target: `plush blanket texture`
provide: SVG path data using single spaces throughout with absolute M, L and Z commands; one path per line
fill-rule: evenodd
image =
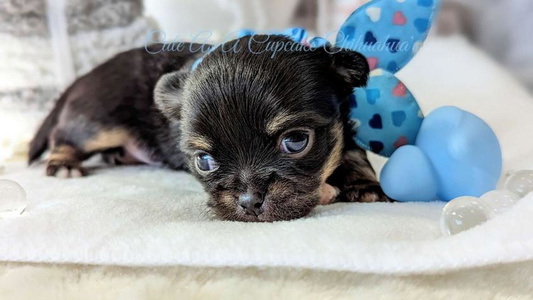
M 19 217 L 0 220 L 0 261 L 54 262 L 146 266 L 188 265 L 193 266 L 276 266 L 383 273 L 406 273 L 441 272 L 446 270 L 533 259 L 533 194 L 525 198 L 511 210 L 472 230 L 449 238 L 442 237 L 439 228 L 439 218 L 443 203 L 414 203 L 336 204 L 319 208 L 306 218 L 294 221 L 265 224 L 220 221 L 212 218 L 206 209 L 205 196 L 197 182 L 187 174 L 168 170 L 146 167 L 127 167 L 94 170 L 93 177 L 68 180 L 43 177 L 43 170 L 39 167 L 28 170 L 21 165 L 7 165 L 6 176 L 21 183 L 26 188 L 29 204 L 25 213 Z
M 131 298 L 151 295 L 156 299 L 165 299 L 158 291 L 174 295 L 199 295 L 203 298 L 232 297 L 220 292 L 234 289 L 255 298 L 253 291 L 244 292 L 246 286 L 268 285 L 272 294 L 298 298 L 317 292 L 315 298 L 326 295 L 359 295 L 374 299 L 379 296 L 414 298 L 431 295 L 435 299 L 454 299 L 447 296 L 460 294 L 469 299 L 528 297 L 531 293 L 531 282 L 533 251 L 533 194 L 529 195 L 509 211 L 472 230 L 447 238 L 440 234 L 438 223 L 443 203 L 344 204 L 320 207 L 305 219 L 267 224 L 246 224 L 220 221 L 211 218 L 205 206 L 205 196 L 198 183 L 186 174 L 145 167 L 94 169 L 92 177 L 70 180 L 45 178 L 42 165 L 28 169 L 22 164 L 8 164 L 0 178 L 10 178 L 22 184 L 27 192 L 29 204 L 23 216 L 0 220 L 0 261 L 25 263 L 4 265 L 0 271 L 0 298 L 32 299 L 32 290 L 14 290 L 27 284 L 42 292 L 44 285 L 49 288 L 43 298 L 69 297 L 74 294 L 102 295 L 102 299 Z M 454 38 L 429 40 L 416 58 L 399 75 L 416 96 L 425 112 L 443 105 L 455 105 L 479 115 L 493 127 L 502 144 L 505 171 L 533 168 L 533 141 L 529 138 L 533 122 L 533 99 L 509 74 L 463 40 Z M 100 264 L 108 267 L 82 267 L 27 265 L 34 262 Z M 410 274 L 414 277 L 390 277 L 339 272 L 344 270 L 380 274 Z M 127 269 L 115 265 L 158 267 L 147 273 L 141 268 Z M 253 268 L 241 272 L 231 266 Z M 383 160 L 374 160 L 378 170 Z M 417 276 L 435 272 L 442 275 Z M 296 267 L 300 271 L 277 267 Z M 414 292 L 403 295 L 400 290 Z M 465 270 L 478 266 L 482 269 Z M 126 289 L 135 286 L 140 290 Z
M 68 299 L 85 300 L 148 299 L 152 300 L 203 299 L 229 300 L 242 299 L 267 300 L 274 299 L 319 300 L 330 299 L 407 300 L 411 299 L 452 300 L 460 299 L 477 300 L 497 299 L 508 300 L 530 300 L 533 293 L 533 281 L 527 279 L 533 277 L 533 262 L 494 266 L 451 272 L 445 274 L 398 276 L 332 271 L 320 271 L 305 269 L 271 268 L 252 268 L 135 267 L 29 264 L 8 263 L 0 265 L 0 300 Z

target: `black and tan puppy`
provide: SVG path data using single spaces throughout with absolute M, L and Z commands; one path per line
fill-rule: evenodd
M 87 174 L 81 166 L 83 160 L 101 151 L 118 163 L 140 162 L 165 165 L 171 168 L 188 170 L 201 181 L 210 197 L 209 204 L 217 215 L 223 219 L 243 221 L 272 221 L 299 218 L 309 213 L 317 204 L 336 201 L 361 202 L 387 201 L 364 152 L 352 140 L 353 130 L 348 118 L 349 108 L 348 98 L 354 87 L 365 86 L 369 71 L 365 57 L 355 52 L 325 47 L 298 51 L 269 51 L 281 44 L 291 49 L 292 40 L 279 36 L 254 36 L 234 41 L 229 52 L 220 46 L 205 58 L 195 71 L 190 71 L 192 63 L 201 55 L 188 51 L 149 54 L 143 48 L 122 53 L 76 81 L 62 96 L 31 144 L 30 162 L 35 160 L 48 148 L 52 149 L 46 172 L 52 176 L 61 174 L 67 177 Z

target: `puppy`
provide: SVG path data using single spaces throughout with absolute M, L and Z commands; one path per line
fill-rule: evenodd
M 354 129 L 349 120 L 349 99 L 354 88 L 365 86 L 370 70 L 365 58 L 359 53 L 330 47 L 303 49 L 284 36 L 254 36 L 232 41 L 231 52 L 221 46 L 205 57 L 196 70 L 191 71 L 191 64 L 202 55 L 189 50 L 151 54 L 140 48 L 120 54 L 79 79 L 63 94 L 31 143 L 30 163 L 38 159 L 47 148 L 51 149 L 46 175 L 71 177 L 88 174 L 80 163 L 95 153 L 103 153 L 108 161 L 119 163 L 143 163 L 163 165 L 173 169 L 190 171 L 202 184 L 209 195 L 209 205 L 214 213 L 222 219 L 240 221 L 268 221 L 287 220 L 306 216 L 317 204 L 337 201 L 356 202 L 389 201 L 381 189 L 365 152 L 355 144 L 352 138 Z M 285 49 L 302 49 L 298 51 L 270 51 L 282 44 Z

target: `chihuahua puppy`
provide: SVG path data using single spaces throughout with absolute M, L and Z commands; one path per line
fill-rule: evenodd
M 364 86 L 368 80 L 369 67 L 364 57 L 356 52 L 331 47 L 313 48 L 301 47 L 283 36 L 253 36 L 231 41 L 231 51 L 223 45 L 208 54 L 193 72 L 190 66 L 202 55 L 189 50 L 150 54 L 142 48 L 120 54 L 79 79 L 63 94 L 31 143 L 30 163 L 38 159 L 47 148 L 52 149 L 47 165 L 47 175 L 70 177 L 87 175 L 80 163 L 95 153 L 103 153 L 106 160 L 117 164 L 138 162 L 168 166 L 173 169 L 190 171 L 202 184 L 209 196 L 209 205 L 218 217 L 228 220 L 253 222 L 287 220 L 306 216 L 316 205 L 338 201 L 353 202 L 387 201 L 364 151 L 353 142 L 354 128 L 348 117 L 350 109 L 348 100 L 354 88 Z

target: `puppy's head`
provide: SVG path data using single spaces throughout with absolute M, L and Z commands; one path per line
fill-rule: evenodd
M 369 69 L 364 56 L 354 52 L 330 48 L 317 48 L 310 51 L 294 50 L 298 46 L 288 39 L 280 36 L 256 36 L 237 40 L 230 51 L 226 51 L 220 47 L 206 57 L 194 72 L 177 72 L 166 75 L 159 81 L 155 91 L 157 105 L 168 118 L 180 120 L 182 135 L 179 148 L 189 157 L 190 170 L 203 184 L 210 197 L 209 204 L 218 216 L 228 220 L 249 221 L 272 221 L 299 218 L 309 213 L 318 203 L 321 186 L 339 164 L 343 150 L 345 117 L 340 109 L 354 88 L 366 84 Z M 285 50 L 275 53 L 271 49 L 278 48 L 283 44 Z

